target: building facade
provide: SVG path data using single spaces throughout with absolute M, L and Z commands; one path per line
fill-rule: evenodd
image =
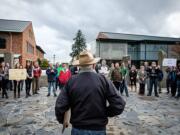
M 114 61 L 121 61 L 124 56 L 130 56 L 132 63 L 138 66 L 143 62 L 146 61 L 150 61 L 148 62 L 154 61 L 158 61 L 158 55 L 160 51 L 164 51 L 168 58 L 176 58 L 180 61 L 180 38 L 161 37 L 153 36 L 140 35 L 126 34 L 118 33 L 100 32 L 97 37 L 95 46 L 93 46 L 93 51 L 95 55 L 102 58 L 103 59 L 105 59 L 110 63 Z
M 39 55 L 37 55 L 37 49 L 36 45 L 35 36 L 33 30 L 32 22 L 28 21 L 10 20 L 8 20 L 0 19 L 0 62 L 3 61 L 10 63 L 11 66 L 15 66 L 13 65 L 18 62 L 25 66 L 27 61 L 32 61 L 32 62 L 37 60 Z

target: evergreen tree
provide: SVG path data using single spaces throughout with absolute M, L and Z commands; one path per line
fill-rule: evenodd
M 72 53 L 70 53 L 70 56 L 72 57 L 72 61 L 76 56 L 77 59 L 80 53 L 81 52 L 86 49 L 86 40 L 84 36 L 81 31 L 82 30 L 78 30 L 78 31 L 75 38 L 74 39 L 73 38 L 74 42 L 72 46 Z

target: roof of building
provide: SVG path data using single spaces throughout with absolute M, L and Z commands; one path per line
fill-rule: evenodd
M 134 41 L 155 41 L 170 42 L 180 42 L 180 38 L 167 37 L 153 36 L 145 35 L 129 34 L 119 33 L 103 32 L 99 32 L 98 37 L 97 35 L 97 40 L 104 40 L 102 39 L 106 40 L 108 39 L 115 40 L 119 40 Z
M 44 54 L 45 54 L 45 52 L 40 46 L 36 45 L 36 48 Z
M 14 20 L 0 19 L 0 31 L 3 32 L 23 32 L 26 28 L 31 22 L 32 21 L 24 21 L 18 20 Z

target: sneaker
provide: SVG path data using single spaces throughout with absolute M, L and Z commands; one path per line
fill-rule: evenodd
M 157 97 L 159 97 L 159 95 L 154 95 Z
M 35 92 L 35 94 L 40 94 L 37 92 Z
M 50 93 L 48 93 L 47 96 L 48 98 L 50 95 Z

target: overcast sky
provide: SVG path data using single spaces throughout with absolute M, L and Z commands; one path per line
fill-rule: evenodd
M 87 43 L 92 42 L 100 31 L 126 33 L 143 34 L 165 36 L 180 37 L 180 0 L 1 0 L 0 5 L 0 19 L 12 19 L 25 20 L 32 21 L 36 39 L 36 43 L 42 47 L 46 52 L 45 57 L 51 60 L 53 59 L 53 54 L 57 55 L 56 56 L 56 60 L 60 62 L 64 62 L 70 60 L 69 54 L 71 51 L 71 46 L 76 33 L 78 29 L 81 29 L 85 36 L 87 41 Z

